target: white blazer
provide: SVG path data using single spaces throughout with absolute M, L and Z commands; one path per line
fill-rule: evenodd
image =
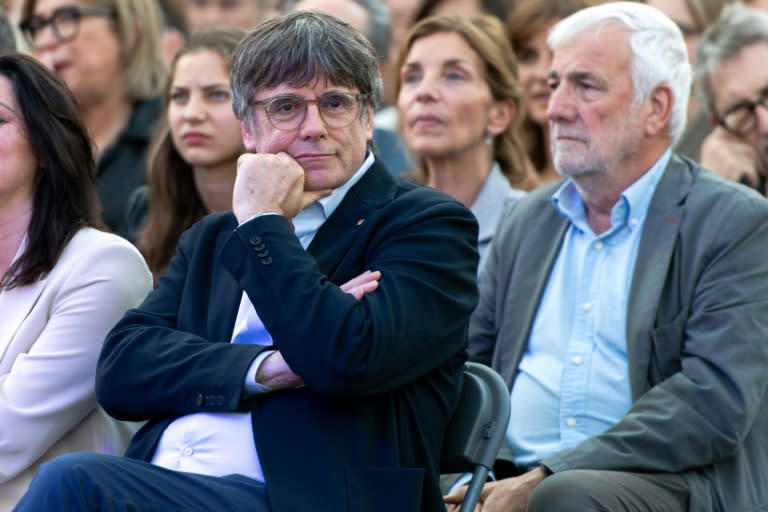
M 140 425 L 115 421 L 96 405 L 94 386 L 97 359 L 105 336 L 127 309 L 138 306 L 152 288 L 152 278 L 141 254 L 129 243 L 120 237 L 90 228 L 82 228 L 69 242 L 52 271 L 35 284 L 0 292 L 0 511 L 10 510 L 25 491 L 37 467 L 43 462 L 63 453 L 75 451 L 95 451 L 113 454 L 122 454 L 131 436 Z

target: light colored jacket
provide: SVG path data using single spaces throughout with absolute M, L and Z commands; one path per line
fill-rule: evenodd
M 96 363 L 105 336 L 128 308 L 137 307 L 152 288 L 152 278 L 140 253 L 123 238 L 91 228 L 83 228 L 68 243 L 55 267 L 45 277 L 34 284 L 0 292 L 0 511 L 10 510 L 26 489 L 38 465 L 60 454 L 75 451 L 95 451 L 121 455 L 139 424 L 119 422 L 111 418 L 97 406 L 94 389 Z

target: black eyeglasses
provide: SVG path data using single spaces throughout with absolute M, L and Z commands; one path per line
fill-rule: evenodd
M 271 125 L 278 130 L 289 131 L 296 129 L 304 122 L 307 114 L 307 104 L 316 102 L 320 116 L 326 125 L 335 128 L 342 128 L 347 126 L 360 116 L 362 101 L 366 99 L 367 95 L 336 92 L 329 92 L 314 100 L 307 100 L 297 95 L 282 95 L 262 100 L 253 100 L 250 105 L 262 106 Z
M 737 136 L 747 136 L 753 132 L 757 127 L 756 109 L 760 107 L 768 110 L 768 86 L 759 93 L 758 98 L 754 101 L 744 101 L 737 104 L 730 108 L 722 115 L 717 118 L 720 125 L 729 132 Z
M 115 12 L 112 8 L 98 7 L 64 6 L 54 10 L 48 18 L 35 14 L 21 21 L 19 27 L 26 40 L 33 48 L 37 48 L 40 36 L 46 26 L 51 25 L 54 35 L 59 42 L 67 42 L 73 40 L 79 33 L 81 18 L 88 16 L 94 16 L 115 17 Z

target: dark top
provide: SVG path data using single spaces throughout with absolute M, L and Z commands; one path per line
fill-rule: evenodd
M 128 124 L 115 143 L 104 151 L 97 161 L 97 185 L 99 198 L 103 209 L 102 218 L 109 228 L 117 234 L 127 238 L 126 212 L 130 195 L 139 186 L 145 183 L 146 157 L 155 125 L 162 109 L 162 101 L 158 98 L 137 102 L 134 107 Z

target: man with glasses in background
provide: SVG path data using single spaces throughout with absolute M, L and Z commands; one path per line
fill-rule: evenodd
M 359 32 L 330 16 L 301 10 L 263 23 L 247 35 L 235 52 L 232 73 L 233 102 L 248 153 L 240 158 L 233 197 L 233 212 L 208 216 L 183 235 L 169 269 L 144 303 L 121 320 L 107 338 L 99 362 L 96 387 L 100 404 L 115 417 L 149 422 L 134 438 L 125 458 L 70 454 L 43 465 L 17 510 L 70 510 L 301 511 L 305 510 L 398 511 L 438 510 L 443 507 L 437 468 L 443 436 L 459 397 L 468 319 L 476 304 L 477 224 L 469 210 L 435 190 L 396 182 L 370 151 L 373 112 L 383 92 L 374 49 Z
M 698 49 L 694 79 L 698 94 L 718 126 L 704 142 L 701 158 L 702 165 L 730 179 L 744 183 L 766 194 L 766 177 L 768 173 L 768 64 L 768 13 L 747 7 L 738 2 L 725 7 L 719 18 L 703 35 Z

